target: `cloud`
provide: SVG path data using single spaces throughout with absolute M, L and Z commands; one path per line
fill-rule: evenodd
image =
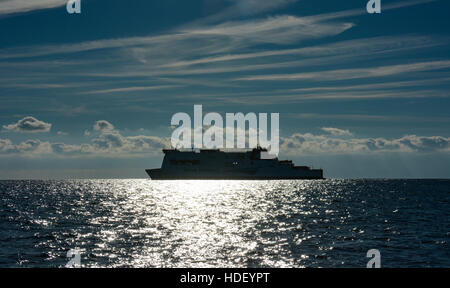
M 94 139 L 93 140 L 95 147 L 96 147 L 103 150 L 108 149 L 120 148 L 124 146 L 125 144 L 125 140 L 123 136 L 117 131 L 110 131 L 104 130 L 105 132 L 103 133 L 98 137 Z
M 343 130 L 338 128 L 324 127 L 320 129 L 331 134 L 335 136 L 352 136 L 352 133 L 348 130 Z
M 170 147 L 170 143 L 169 139 L 153 136 L 142 135 L 132 136 L 123 136 L 119 131 L 115 129 L 113 124 L 105 120 L 99 120 L 94 125 L 94 130 L 101 133 L 91 140 L 91 143 L 87 143 L 78 145 L 74 145 L 62 143 L 55 143 L 51 144 L 52 150 L 55 153 L 62 155 L 82 155 L 105 156 L 127 156 L 137 155 L 143 153 L 157 154 L 160 153 L 161 149 Z
M 3 153 L 11 151 L 14 149 L 14 146 L 10 139 L 1 139 L 0 137 L 0 152 L 4 152 Z
M 227 19 L 237 18 L 243 16 L 247 16 L 256 15 L 268 11 L 272 11 L 286 6 L 293 3 L 297 2 L 297 0 L 273 0 L 269 1 L 265 0 L 227 0 L 232 3 L 232 5 L 221 11 L 215 14 L 206 17 L 201 19 L 194 22 L 194 24 L 199 24 L 212 23 L 220 21 Z
M 278 9 L 286 6 L 293 3 L 297 2 L 299 0 L 273 0 L 269 1 L 263 0 L 232 0 L 235 4 L 230 8 L 239 11 L 239 15 L 252 15 L 270 10 Z
M 447 83 L 450 81 L 450 77 L 444 77 L 440 78 L 434 78 L 422 80 L 398 81 L 377 83 L 371 84 L 357 84 L 349 86 L 348 85 L 342 86 L 322 86 L 322 85 L 305 88 L 287 89 L 283 89 L 274 91 L 278 93 L 289 92 L 320 92 L 353 91 L 364 91 L 368 92 L 376 90 L 390 89 L 397 88 L 404 88 L 421 86 L 428 85 L 433 85 L 441 83 Z
M 267 73 L 277 76 L 280 69 L 297 72 L 304 66 L 310 74 L 308 80 L 320 79 L 324 77 L 332 80 L 334 75 L 328 74 L 311 67 L 320 65 L 328 69 L 337 63 L 349 63 L 356 58 L 372 59 L 390 53 L 396 53 L 440 45 L 442 41 L 436 41 L 436 36 L 403 36 L 356 39 L 329 44 L 297 48 L 293 45 L 301 44 L 306 40 L 332 36 L 345 32 L 354 25 L 337 17 L 324 17 L 320 14 L 304 17 L 281 15 L 245 20 L 241 17 L 223 18 L 225 22 L 198 23 L 194 25 L 185 25 L 172 29 L 165 34 L 142 37 L 129 37 L 113 39 L 102 39 L 68 44 L 15 47 L 0 49 L 0 58 L 5 59 L 21 58 L 17 61 L 31 65 L 33 69 L 22 71 L 17 67 L 21 80 L 5 81 L 5 85 L 15 84 L 22 85 L 22 89 L 32 89 L 30 85 L 38 85 L 31 83 L 20 83 L 41 77 L 50 83 L 58 83 L 65 79 L 71 79 L 71 75 L 95 76 L 106 78 L 108 82 L 94 81 L 99 84 L 94 90 L 85 83 L 70 83 L 79 88 L 75 94 L 98 94 L 99 96 L 118 93 L 140 95 L 156 89 L 168 89 L 164 93 L 176 98 L 178 86 L 166 85 L 166 82 L 183 81 L 182 86 L 206 86 L 219 85 L 231 87 L 254 85 L 246 81 L 233 81 L 238 77 L 249 80 L 259 76 L 244 71 L 260 71 L 263 77 Z M 237 8 L 250 11 L 269 11 L 283 7 L 294 1 L 287 0 L 263 1 L 249 0 L 247 1 L 233 1 L 230 6 L 238 13 Z M 42 75 L 40 60 L 31 58 L 43 56 L 58 56 L 85 51 L 82 59 L 74 60 L 62 71 L 53 64 Z M 127 83 L 123 85 L 111 78 L 130 78 L 134 80 L 138 77 L 151 77 L 152 81 L 151 85 L 143 86 Z M 195 75 L 204 75 L 210 79 L 206 81 Z M 362 75 L 357 70 L 352 75 Z M 108 65 L 98 63 L 107 60 Z M 54 86 L 40 85 L 49 89 Z M 342 71 L 350 75 L 353 71 Z M 238 72 L 238 75 L 224 74 Z M 136 100 L 130 96 L 130 101 Z
M 252 20 L 230 21 L 214 25 L 180 27 L 164 35 L 141 37 L 130 37 L 115 39 L 103 39 L 72 44 L 19 47 L 0 50 L 0 59 L 24 58 L 92 51 L 102 49 L 126 49 L 127 53 L 139 60 L 140 64 L 150 61 L 155 63 L 166 64 L 167 59 L 175 59 L 183 57 L 214 55 L 221 52 L 228 52 L 263 43 L 267 43 L 284 45 L 294 43 L 306 39 L 313 39 L 336 35 L 350 29 L 354 24 L 339 22 L 323 22 L 313 18 L 308 18 L 285 15 L 262 18 Z
M 450 61 L 446 60 L 437 61 L 421 62 L 409 64 L 403 64 L 377 67 L 373 67 L 350 69 L 345 69 L 326 71 L 301 73 L 283 74 L 261 75 L 243 77 L 235 80 L 256 81 L 266 81 L 270 80 L 275 81 L 288 81 L 307 80 L 312 81 L 334 80 L 347 80 L 364 78 L 383 77 L 406 73 L 437 70 L 450 68 Z
M 162 148 L 170 147 L 170 140 L 154 136 L 139 135 L 137 136 L 125 136 L 121 135 L 119 131 L 115 130 L 104 130 L 100 135 L 92 140 L 93 144 L 92 143 L 93 152 L 102 153 L 109 153 L 130 154 L 146 152 L 155 153 L 155 152 L 159 153 Z
M 236 3 L 216 14 L 215 14 L 196 21 L 193 23 L 199 24 L 212 23 L 227 19 L 236 18 L 242 16 L 256 15 L 257 14 L 268 11 L 272 11 L 289 5 L 298 1 L 296 0 L 273 0 L 269 1 L 265 0 L 228 0 L 231 2 Z M 362 15 L 366 15 L 367 13 L 364 5 L 361 5 L 361 8 L 341 11 L 310 16 L 307 18 L 316 18 L 320 20 L 326 20 L 344 18 Z M 398 1 L 395 3 L 387 4 L 383 4 L 383 11 L 385 11 L 423 4 L 438 1 L 436 0 L 410 0 L 406 1 Z
M 428 136 L 406 135 L 400 138 L 390 139 L 380 137 L 376 138 L 357 138 L 348 130 L 323 126 L 322 130 L 328 134 L 316 135 L 309 133 L 295 133 L 288 137 L 280 137 L 280 152 L 286 155 L 335 154 L 388 153 L 392 152 L 407 153 L 450 153 L 450 137 L 440 136 Z M 130 136 L 124 136 L 117 130 L 113 129 L 113 125 L 104 119 L 96 122 L 105 124 L 108 128 L 100 130 L 100 134 L 91 140 L 91 143 L 73 144 L 58 142 L 53 143 L 32 139 L 16 144 L 8 139 L 0 139 L 0 154 L 4 155 L 41 156 L 53 154 L 63 156 L 120 157 L 136 157 L 144 153 L 155 156 L 161 155 L 161 149 L 171 147 L 170 139 L 161 137 L 144 135 Z
M 135 86 L 131 87 L 115 88 L 111 89 L 95 90 L 88 91 L 80 93 L 81 94 L 100 94 L 119 93 L 125 92 L 142 91 L 147 91 L 163 89 L 168 89 L 172 88 L 181 87 L 180 85 L 162 85 L 160 86 Z
M 446 41 L 439 41 L 430 37 L 408 36 L 365 38 L 338 42 L 329 44 L 290 49 L 265 50 L 261 52 L 245 53 L 232 53 L 251 47 L 253 42 L 242 36 L 223 36 L 204 34 L 212 31 L 201 30 L 201 35 L 192 35 L 193 39 L 199 40 L 193 43 L 187 39 L 176 41 L 169 47 L 154 47 L 150 44 L 149 49 L 138 48 L 139 52 L 129 53 L 136 48 L 129 48 L 127 53 L 123 53 L 124 57 L 130 56 L 126 70 L 119 69 L 98 70 L 84 75 L 111 78 L 162 76 L 186 76 L 218 74 L 248 71 L 269 70 L 272 74 L 275 69 L 322 66 L 329 70 L 330 64 L 346 63 L 350 60 L 356 58 L 373 59 L 385 55 L 443 45 Z M 303 79 L 312 80 L 333 80 L 336 73 L 339 80 L 362 78 L 368 78 L 382 74 L 405 73 L 425 71 L 436 69 L 439 64 L 445 67 L 445 63 L 434 63 L 434 67 L 425 66 L 425 63 L 419 62 L 414 66 L 410 64 L 402 64 L 407 66 L 397 67 L 403 71 L 378 71 L 373 67 L 363 68 L 359 70 L 351 69 L 331 70 L 291 74 L 248 75 L 236 79 L 224 77 L 217 83 L 232 85 L 243 85 L 233 80 L 299 80 Z M 254 40 L 259 39 L 263 41 L 277 41 L 282 46 L 283 37 L 281 33 L 265 31 L 260 35 L 268 34 L 260 37 L 256 33 L 252 36 Z M 133 91 L 134 87 L 124 87 L 116 89 L 104 89 L 97 91 L 101 93 L 125 92 Z M 284 40 L 295 42 L 295 31 Z M 149 64 L 135 63 L 134 57 Z M 166 51 L 166 55 L 157 55 L 158 51 Z M 183 47 L 183 50 L 173 51 L 174 47 Z M 270 33 L 281 34 L 273 38 Z M 212 44 L 209 38 L 214 39 L 217 44 Z M 291 57 L 302 58 L 293 61 Z M 171 82 L 167 78 L 160 81 Z M 383 67 L 391 69 L 396 67 Z M 417 67 L 422 63 L 423 67 Z M 197 81 L 197 85 L 202 82 Z M 164 45 L 161 43 L 156 46 Z
M 5 130 L 23 133 L 29 133 L 48 132 L 50 131 L 52 124 L 41 121 L 31 116 L 27 116 L 13 124 L 5 125 L 3 127 Z
M 110 131 L 115 129 L 115 127 L 109 122 L 105 120 L 98 120 L 100 121 L 96 121 L 96 122 L 93 126 L 94 131 Z
M 53 8 L 61 6 L 66 5 L 68 0 L 40 0 L 36 1 L 30 0 L 2 0 L 0 7 L 0 14 L 8 14 L 22 12 L 27 12 L 35 10 Z
M 397 140 L 398 142 L 414 151 L 426 152 L 431 151 L 449 151 L 450 145 L 450 136 L 449 138 L 438 136 L 426 137 L 422 137 L 414 135 L 409 135 L 404 137 Z
M 402 122 L 409 123 L 414 122 L 423 123 L 427 122 L 432 123 L 438 122 L 439 123 L 450 123 L 450 117 L 444 117 L 436 116 L 438 117 L 422 116 L 398 115 L 388 115 L 366 114 L 330 114 L 308 113 L 289 113 L 288 116 L 289 117 L 297 119 L 324 119 L 341 120 L 364 121 L 387 121 L 391 123 L 396 122 Z
M 15 147 L 19 152 L 40 152 L 40 153 L 49 151 L 49 143 L 47 142 L 43 142 L 39 140 L 35 139 L 30 139 L 21 143 Z
M 336 42 L 335 43 L 318 45 L 291 49 L 285 49 L 269 50 L 247 53 L 222 55 L 210 57 L 203 57 L 193 60 L 189 60 L 173 62 L 160 66 L 163 67 L 180 67 L 194 65 L 231 61 L 239 61 L 258 58 L 265 58 L 279 56 L 287 56 L 292 55 L 314 57 L 330 58 L 330 56 L 340 56 L 344 55 L 353 56 L 378 54 L 384 52 L 393 52 L 437 46 L 443 44 L 441 42 L 426 36 L 398 36 L 394 37 L 390 36 L 376 37 L 355 39 Z
M 51 147 L 49 142 L 43 142 L 39 140 L 35 139 L 30 139 L 22 142 L 18 144 L 13 144 L 11 140 L 7 139 L 0 139 L 0 154 L 23 154 L 27 155 L 51 153 Z
M 140 135 L 138 136 L 134 136 L 126 137 L 126 142 L 128 142 L 130 146 L 131 149 L 139 151 L 148 151 L 153 149 L 157 149 L 159 153 L 159 151 L 163 148 L 168 148 L 170 147 L 170 143 L 168 139 L 166 139 L 154 136 L 148 136 Z
M 35 139 L 31 139 L 17 144 L 12 143 L 11 139 L 0 139 L 0 155 L 18 155 L 29 157 L 41 157 L 53 155 L 64 156 L 121 157 L 131 157 L 140 155 L 143 153 L 154 155 L 160 155 L 161 149 L 170 147 L 170 140 L 160 137 L 143 135 L 131 136 L 123 136 L 119 131 L 115 130 L 113 125 L 105 120 L 98 120 L 94 126 L 99 128 L 100 134 L 91 140 L 91 143 L 73 144 L 58 142 L 51 143 Z
M 87 154 L 95 152 L 91 145 L 87 144 L 76 145 L 61 143 L 52 143 L 51 146 L 51 152 L 58 154 L 71 155 L 80 155 Z
M 244 15 L 252 15 L 285 6 L 298 0 L 273 0 L 269 1 L 263 0 L 232 0 L 233 5 L 218 14 L 210 16 L 208 21 L 217 20 Z M 43 9 L 48 9 L 66 5 L 69 0 L 41 0 L 37 1 L 29 0 L 1 0 L 0 10 L 0 14 L 7 14 L 21 12 L 26 12 Z
M 367 15 L 366 7 L 361 6 L 361 8 L 357 9 L 346 10 L 337 12 L 326 13 L 314 16 L 312 16 L 324 20 L 337 19 L 363 15 Z M 402 8 L 419 5 L 439 1 L 437 0 L 409 0 L 405 1 L 398 1 L 395 3 L 386 4 L 384 3 L 381 10 L 385 11 Z
M 352 100 L 375 99 L 404 99 L 437 98 L 448 98 L 450 95 L 449 91 L 433 89 L 417 89 L 412 91 L 387 90 L 375 91 L 352 91 L 348 92 L 342 91 L 323 93 L 307 93 L 285 94 L 268 91 L 257 92 L 250 96 L 247 95 L 253 93 L 232 93 L 209 95 L 210 99 L 214 99 L 214 101 L 222 103 L 229 103 L 232 105 L 247 105 L 251 106 L 260 105 L 274 105 L 274 95 L 276 95 L 276 104 L 283 104 L 297 103 L 322 100 L 332 100 L 347 99 Z M 209 105 L 215 105 L 212 101 Z M 189 97 L 183 94 L 184 98 Z
M 191 29 L 184 32 L 194 36 L 196 35 L 225 36 L 236 40 L 240 39 L 244 39 L 250 43 L 262 43 L 285 44 L 294 43 L 304 39 L 308 39 L 321 38 L 338 34 L 354 26 L 350 23 L 341 23 L 319 22 L 312 19 L 307 19 L 300 17 L 286 15 L 284 16 L 279 16 L 247 21 L 238 21 L 228 22 L 209 27 L 204 27 L 197 29 Z
M 176 28 L 163 35 L 143 37 L 130 37 L 115 39 L 106 39 L 61 45 L 49 45 L 22 47 L 0 50 L 0 58 L 11 58 L 34 57 L 56 54 L 63 54 L 114 48 L 135 48 L 139 52 L 152 50 L 161 55 L 175 55 L 194 52 L 199 56 L 209 54 L 214 55 L 220 50 L 224 51 L 230 49 L 229 45 L 224 46 L 223 39 L 199 39 L 195 37 L 200 35 L 245 36 L 247 40 L 255 39 L 259 42 L 266 43 L 280 43 L 274 39 L 280 39 L 282 43 L 291 43 L 301 38 L 307 39 L 335 35 L 353 27 L 351 23 L 333 22 L 329 21 L 351 16 L 368 14 L 364 9 L 347 10 L 336 12 L 299 17 L 287 15 L 256 19 L 252 21 L 229 21 L 239 12 L 253 15 L 258 13 L 283 7 L 297 0 L 274 0 L 270 1 L 260 0 L 233 0 L 233 4 L 228 10 L 233 12 L 223 12 L 218 13 L 224 15 L 228 13 L 227 17 L 218 17 L 224 22 L 215 25 L 202 21 Z M 23 11 L 61 6 L 66 4 L 67 0 L 42 0 L 38 1 L 20 0 L 5 0 L 0 7 L 0 14 L 10 11 Z M 393 9 L 426 3 L 435 0 L 421 0 L 417 1 L 404 1 L 390 5 L 384 5 L 383 10 Z M 242 43 L 230 43 L 241 49 Z M 289 35 L 293 35 L 292 40 L 289 41 Z M 217 50 L 209 52 L 214 46 Z M 197 48 L 191 49 L 192 44 Z M 265 35 L 273 37 L 261 37 Z M 201 46 L 207 48 L 202 50 Z M 172 51 L 176 53 L 166 53 Z
M 413 153 L 450 152 L 450 137 L 436 136 L 427 136 L 407 135 L 400 138 L 393 139 L 379 138 L 338 138 L 333 135 L 315 135 L 308 133 L 303 134 L 297 133 L 289 137 L 280 139 L 281 152 L 288 155 L 321 154 L 353 154 L 370 153 L 393 152 Z

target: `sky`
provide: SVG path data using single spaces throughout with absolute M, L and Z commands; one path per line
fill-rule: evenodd
M 146 178 L 144 169 L 160 167 L 163 155 L 161 149 L 167 146 L 174 127 L 170 125 L 171 116 L 181 111 L 193 115 L 193 105 L 202 104 L 204 113 L 280 113 L 280 159 L 292 159 L 296 164 L 323 168 L 325 178 L 450 178 L 450 56 L 450 2 L 443 0 L 381 1 L 382 14 L 367 14 L 365 0 L 332 1 L 292 0 L 161 0 L 157 1 L 81 0 L 81 14 L 67 14 L 65 0 L 0 0 L 0 179 L 123 178 Z

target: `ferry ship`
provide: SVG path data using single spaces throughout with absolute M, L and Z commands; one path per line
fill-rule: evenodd
M 268 150 L 259 146 L 251 150 L 245 151 L 234 151 L 230 152 L 217 149 L 206 149 L 182 151 L 177 149 L 162 149 L 165 155 L 160 169 L 146 169 L 147 174 L 154 180 L 269 180 L 292 179 L 323 179 L 323 169 L 312 169 L 307 166 L 295 166 L 293 162 L 289 160 L 281 161 L 276 158 L 268 159 L 264 159 L 260 156 Z

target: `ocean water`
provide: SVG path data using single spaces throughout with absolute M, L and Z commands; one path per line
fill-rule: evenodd
M 365 267 L 368 260 L 366 254 L 369 249 L 380 250 L 382 267 L 450 267 L 449 237 L 450 233 L 450 180 L 350 180 L 292 181 L 159 181 L 125 180 L 14 181 L 0 181 L 0 267 L 64 267 L 68 260 L 67 252 L 71 249 L 79 248 L 81 265 L 85 267 Z

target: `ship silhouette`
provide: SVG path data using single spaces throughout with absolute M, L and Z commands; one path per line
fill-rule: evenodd
M 206 149 L 182 151 L 177 149 L 162 149 L 165 155 L 160 169 L 146 169 L 147 174 L 154 180 L 256 180 L 300 179 L 323 179 L 323 169 L 312 169 L 307 166 L 295 166 L 293 162 L 289 160 L 281 161 L 277 158 L 263 159 L 261 154 L 268 150 L 259 146 L 248 151 L 224 151 L 217 149 Z

